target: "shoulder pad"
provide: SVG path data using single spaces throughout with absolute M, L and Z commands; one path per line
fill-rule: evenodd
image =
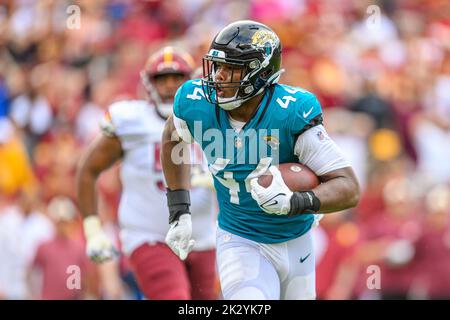
M 102 132 L 107 136 L 111 136 L 118 135 L 118 133 L 124 125 L 132 125 L 140 119 L 141 110 L 149 107 L 147 102 L 143 100 L 130 100 L 128 101 L 121 101 L 115 102 L 109 106 L 103 117 L 100 122 L 100 127 Z
M 309 128 L 322 123 L 322 109 L 320 103 L 314 94 L 301 88 L 284 85 L 279 85 L 289 98 L 285 98 L 286 101 L 290 100 L 289 110 L 290 126 L 293 134 L 298 135 Z M 279 95 L 283 95 L 282 91 Z

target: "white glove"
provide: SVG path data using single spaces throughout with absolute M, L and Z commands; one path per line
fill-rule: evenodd
M 102 228 L 100 220 L 98 216 L 90 216 L 85 218 L 83 222 L 84 231 L 87 243 L 86 246 L 86 253 L 89 258 L 93 261 L 97 263 L 101 263 L 112 259 L 118 257 L 119 253 L 110 240 Z
M 184 214 L 179 217 L 179 220 L 172 223 L 168 232 L 166 236 L 165 240 L 167 244 L 172 250 L 181 260 L 185 260 L 195 244 L 195 240 L 191 239 L 192 233 L 192 229 L 191 214 Z
M 251 193 L 252 197 L 265 212 L 270 214 L 285 215 L 289 214 L 290 208 L 290 200 L 293 194 L 293 192 L 288 188 L 283 179 L 279 170 L 276 166 L 270 166 L 269 169 L 273 177 L 271 185 L 266 188 L 262 187 L 258 182 L 258 177 L 254 178 L 250 181 L 251 187 Z

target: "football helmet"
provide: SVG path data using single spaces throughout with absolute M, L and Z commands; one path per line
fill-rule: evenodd
M 168 118 L 171 114 L 173 109 L 173 105 L 174 93 L 170 92 L 158 92 L 155 83 L 158 77 L 162 77 L 168 75 L 180 75 L 184 77 L 183 82 L 190 79 L 194 64 L 192 58 L 188 53 L 176 48 L 169 46 L 163 48 L 149 57 L 145 65 L 145 68 L 140 72 L 141 79 L 151 101 L 155 106 L 158 114 L 164 118 Z
M 282 48 L 280 40 L 276 33 L 264 24 L 249 20 L 235 22 L 225 27 L 214 37 L 208 53 L 203 58 L 203 75 L 202 84 L 206 99 L 226 110 L 231 110 L 237 108 L 244 102 L 261 93 L 273 83 L 277 83 L 283 71 L 281 67 L 281 56 Z M 217 71 L 220 64 L 230 65 L 232 71 L 230 81 L 225 82 L 216 80 Z M 234 97 L 227 98 L 218 96 L 217 92 L 226 88 L 236 90 Z M 240 68 L 241 74 L 239 81 L 233 80 L 233 71 Z

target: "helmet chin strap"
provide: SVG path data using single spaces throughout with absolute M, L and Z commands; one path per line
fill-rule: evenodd
M 267 85 L 273 84 L 274 83 L 278 83 L 279 80 L 283 72 L 284 74 L 285 70 L 286 69 L 280 69 L 280 70 L 272 75 L 267 81 Z

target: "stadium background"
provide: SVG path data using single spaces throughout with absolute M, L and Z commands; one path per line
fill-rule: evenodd
M 323 105 L 326 128 L 352 161 L 362 186 L 362 197 L 357 209 L 326 217 L 316 231 L 318 264 L 317 275 L 318 299 L 386 299 L 393 298 L 426 299 L 450 298 L 450 3 L 445 0 L 358 1 L 264 0 L 233 1 L 217 0 L 113 0 L 109 1 L 1 0 L 0 5 L 0 299 L 139 299 L 126 259 L 98 266 L 85 260 L 80 216 L 71 217 L 70 207 L 61 208 L 66 214 L 51 215 L 48 205 L 54 197 L 67 197 L 75 201 L 74 176 L 79 155 L 98 131 L 98 122 L 109 104 L 119 99 L 145 97 L 139 83 L 139 73 L 148 55 L 164 45 L 173 44 L 188 49 L 199 66 L 213 36 L 229 22 L 247 18 L 266 23 L 279 34 L 283 44 L 283 83 L 300 86 L 316 94 Z M 117 237 L 116 215 L 120 189 L 116 166 L 101 177 L 99 184 L 100 213 L 111 235 Z M 44 296 L 36 288 L 36 274 L 28 272 L 32 265 L 42 265 L 38 253 L 40 244 L 58 227 L 69 236 L 71 250 L 59 249 L 45 267 L 44 280 L 47 290 Z M 60 271 L 64 254 L 77 255 L 83 283 L 80 290 L 55 290 L 67 285 L 67 277 L 77 274 L 69 270 Z M 69 28 L 69 20 L 77 10 L 67 9 L 74 4 L 80 9 L 80 28 Z

